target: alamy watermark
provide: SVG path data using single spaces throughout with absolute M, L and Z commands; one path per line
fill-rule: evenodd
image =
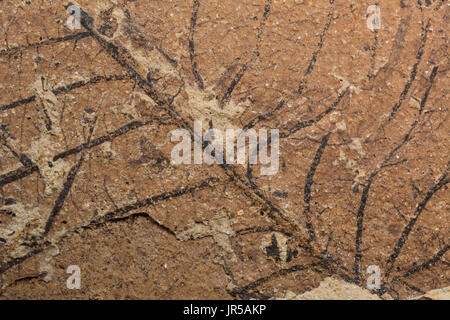
M 373 31 L 377 30 L 381 28 L 381 11 L 378 5 L 372 5 L 368 7 L 366 12 L 368 17 L 366 23 L 368 28 L 372 31 Z
M 66 283 L 66 287 L 71 290 L 76 289 L 80 289 L 81 287 L 81 270 L 79 266 L 77 265 L 70 265 L 67 269 L 66 273 L 72 275 L 67 279 Z
M 381 287 L 381 272 L 380 268 L 376 265 L 369 265 L 366 270 L 369 275 L 367 279 L 367 288 L 370 290 L 379 290 Z
M 67 11 L 70 15 L 66 22 L 66 25 L 68 29 L 73 30 L 77 30 L 81 28 L 81 22 L 80 24 L 81 18 L 81 9 L 75 5 L 71 5 L 67 7 Z
M 209 129 L 202 135 L 202 121 L 195 121 L 193 136 L 187 129 L 177 129 L 171 131 L 171 141 L 176 142 L 181 141 L 172 149 L 171 158 L 171 163 L 176 165 L 183 164 L 200 164 L 204 163 L 210 165 L 214 163 L 221 164 L 257 164 L 258 162 L 263 165 L 260 170 L 261 175 L 273 175 L 277 173 L 279 168 L 279 129 L 270 129 L 270 138 L 266 129 L 260 129 L 258 135 L 255 129 L 242 130 L 228 129 L 224 131 L 217 129 Z M 270 144 L 270 157 L 268 154 L 268 147 Z M 248 158 L 246 145 L 248 139 Z M 192 157 L 192 141 L 193 143 L 193 160 Z M 224 140 L 225 142 L 225 151 L 224 148 Z

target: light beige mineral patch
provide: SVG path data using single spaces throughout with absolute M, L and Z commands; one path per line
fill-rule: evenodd
M 450 300 L 450 286 L 444 288 L 431 290 L 429 291 L 425 294 L 421 296 L 415 298 L 413 299 L 429 298 L 427 299 L 438 300 Z
M 371 293 L 367 290 L 353 284 L 351 284 L 342 280 L 338 280 L 331 277 L 328 277 L 322 281 L 318 287 L 310 291 L 306 292 L 302 294 L 296 294 L 290 291 L 287 291 L 285 297 L 282 299 L 293 300 L 383 300 L 376 295 Z

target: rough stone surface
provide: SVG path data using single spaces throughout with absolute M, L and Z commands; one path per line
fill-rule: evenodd
M 422 299 L 441 300 L 450 300 L 450 287 L 446 287 L 446 288 L 432 290 L 428 292 L 424 295 L 417 297 L 417 299 Z
M 322 281 L 318 287 L 312 290 L 299 295 L 297 295 L 290 291 L 287 292 L 285 298 L 289 300 L 381 300 L 381 298 L 376 295 L 371 293 L 367 290 L 360 287 L 354 284 L 351 284 L 347 282 L 329 277 Z
M 71 30 L 66 26 L 68 1 L 0 0 L 0 299 L 192 299 L 375 298 L 412 299 L 449 286 L 449 137 L 449 4 L 445 1 L 269 0 L 221 1 L 73 0 L 81 10 L 81 29 Z M 275 175 L 261 175 L 261 165 L 171 164 L 171 130 L 192 128 L 195 120 L 202 121 L 203 128 L 232 129 L 280 129 L 280 170 Z M 74 265 L 81 269 L 81 289 L 67 289 L 68 267 Z M 380 29 L 369 30 L 367 7 L 378 3 L 381 14 Z M 369 266 L 379 267 L 381 289 L 368 292 Z

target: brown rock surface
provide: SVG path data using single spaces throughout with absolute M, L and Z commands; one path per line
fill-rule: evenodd
M 109 298 L 192 299 L 276 298 L 296 297 L 325 284 L 333 292 L 350 290 L 341 297 L 410 299 L 449 285 L 449 119 L 448 2 L 439 0 L 421 1 L 292 0 L 209 1 L 77 0 L 72 3 L 82 9 L 80 30 L 67 29 L 67 1 L 2 0 L 0 8 L 0 299 L 105 299 Z M 219 129 L 280 129 L 280 169 L 275 175 L 260 175 L 261 165 L 171 165 L 171 130 L 192 128 L 195 119 Z M 381 289 L 371 293 L 367 290 L 368 266 L 377 266 L 381 273 Z M 381 29 L 367 28 L 367 7 L 378 3 L 381 11 Z M 81 289 L 67 289 L 67 267 L 77 265 L 81 271 Z

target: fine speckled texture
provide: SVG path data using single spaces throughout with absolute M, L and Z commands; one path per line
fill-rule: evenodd
M 449 6 L 446 1 L 268 0 L 178 0 L 127 0 L 27 1 L 0 0 L 0 299 L 289 299 L 318 298 L 402 299 L 444 297 L 450 282 L 449 259 L 449 77 L 448 44 Z M 202 122 L 204 129 L 279 129 L 279 171 L 273 175 L 261 175 L 261 165 L 171 164 L 171 132 L 176 129 L 192 130 L 195 120 Z M 67 267 L 77 265 L 82 273 L 80 289 L 67 288 Z M 71 30 L 66 26 L 69 4 L 81 9 L 80 29 Z M 369 265 L 380 270 L 380 289 L 368 290 Z M 379 5 L 381 17 L 379 28 L 369 29 L 370 5 Z

